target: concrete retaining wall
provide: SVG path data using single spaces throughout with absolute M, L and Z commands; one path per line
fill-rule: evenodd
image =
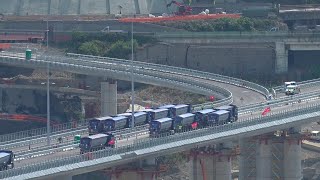
M 82 15 L 97 14 L 95 15 L 104 14 L 119 14 L 119 6 L 123 7 L 122 8 L 122 14 L 145 14 L 154 13 L 151 11 L 164 13 L 166 9 L 166 2 L 161 2 L 161 6 L 158 5 L 160 1 L 156 0 L 97 0 L 0 0 L 1 7 L 0 8 L 0 13 L 7 15 L 19 15 L 23 16 L 28 15 L 48 15 L 46 14 L 55 15 Z M 152 6 L 149 5 L 152 4 Z
M 149 62 L 175 66 L 186 67 L 203 71 L 235 76 L 247 75 L 256 77 L 257 75 L 266 76 L 270 75 L 274 73 L 274 64 L 275 60 L 274 49 L 266 47 L 265 43 L 263 44 L 246 44 L 242 43 L 232 44 L 199 45 L 168 44 L 156 44 L 158 45 L 149 46 L 144 49 L 139 51 L 136 55 L 136 59 Z
M 0 13 L 12 15 L 16 14 L 18 9 L 18 3 L 19 5 L 18 1 L 20 0 L 0 0 L 0 5 L 1 3 L 0 9 Z

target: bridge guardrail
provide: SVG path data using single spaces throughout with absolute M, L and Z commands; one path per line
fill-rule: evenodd
M 55 144 L 49 147 L 46 146 L 33 149 L 32 149 L 28 151 L 20 151 L 15 153 L 15 159 L 19 160 L 30 159 L 34 157 L 43 156 L 41 155 L 51 154 L 55 153 L 69 150 L 73 149 L 77 149 L 79 145 L 79 143 L 77 143 L 72 140 L 67 142 L 59 143 Z M 140 129 L 140 130 L 123 133 L 119 134 L 115 134 L 116 141 L 122 140 L 136 136 L 136 135 L 145 133 L 149 130 L 147 129 Z
M 231 96 L 230 92 L 224 89 L 217 86 L 214 86 L 210 84 L 206 83 L 206 85 L 202 82 L 197 82 L 193 81 L 188 78 L 180 76 L 173 75 L 169 73 L 166 74 L 157 72 L 157 71 L 150 70 L 143 68 L 135 68 L 133 73 L 137 73 L 145 75 L 158 77 L 164 79 L 168 79 L 182 82 L 195 85 L 201 87 L 205 87 L 219 94 L 221 94 L 226 97 L 221 97 L 219 98 L 223 98 Z M 84 66 L 98 67 L 102 67 L 110 69 L 114 69 L 115 64 L 98 61 L 99 62 L 91 61 L 82 61 L 76 60 L 72 58 L 68 58 L 67 61 L 68 63 L 76 63 L 80 64 Z M 118 65 L 116 68 L 120 71 L 128 71 L 130 67 L 129 65 L 121 66 Z M 63 62 L 67 60 L 64 59 L 61 61 L 61 58 L 55 58 L 49 57 L 49 59 L 54 59 L 54 61 L 57 61 Z
M 104 68 L 108 67 L 107 71 L 111 73 L 108 76 L 120 78 L 118 77 L 123 77 L 125 73 L 127 77 L 131 75 L 127 72 L 129 68 L 125 67 L 116 66 L 113 64 L 103 64 L 101 63 L 93 67 L 96 63 L 90 62 L 78 61 L 74 59 L 68 59 L 66 64 L 66 59 L 54 58 L 46 57 L 45 60 L 31 59 L 27 61 L 21 61 L 23 63 L 32 64 L 36 63 L 38 66 L 42 66 L 49 62 L 51 69 L 58 66 L 69 67 L 71 66 L 75 68 L 72 70 L 78 69 L 87 68 L 97 73 L 98 72 L 94 70 L 100 70 L 100 72 L 107 69 L 102 69 L 101 64 Z M 232 95 L 228 91 L 216 86 L 207 84 L 207 85 L 211 86 L 211 90 L 205 89 L 198 85 L 203 85 L 203 83 L 195 82 L 187 78 L 182 77 L 178 77 L 170 74 L 167 75 L 162 73 L 157 73 L 147 72 L 150 73 L 146 75 L 144 71 L 138 70 L 139 74 L 135 72 L 136 79 L 140 78 L 147 79 L 142 82 L 148 82 L 147 78 L 151 78 L 155 82 L 155 78 L 162 81 L 163 86 L 167 85 L 168 87 L 169 82 L 173 82 L 175 81 L 180 83 L 175 85 L 189 85 L 189 90 L 193 90 L 195 92 L 202 94 L 210 94 L 209 91 L 214 91 L 223 95 L 227 94 Z M 19 56 L 9 53 L 5 53 L 10 56 L 16 57 L 20 57 L 21 59 L 25 59 Z M 196 85 L 197 88 L 191 87 L 190 88 L 191 84 Z M 121 71 L 121 75 L 115 77 L 115 74 L 119 74 Z M 107 75 L 105 74 L 101 73 L 103 77 Z M 52 60 L 56 60 L 53 63 Z M 122 70 L 118 70 L 118 68 Z M 192 82 L 188 83 L 185 82 Z
M 44 137 L 17 142 L 12 143 L 4 145 L 0 145 L 0 149 L 9 149 L 32 145 L 45 142 L 47 141 L 47 139 L 44 135 Z M 58 140 L 58 138 L 62 137 L 66 137 L 70 136 L 88 134 L 87 125 L 86 128 L 81 129 L 73 131 L 68 131 L 57 134 L 55 134 L 51 136 L 51 140 Z M 114 131 L 112 133 L 116 135 L 122 134 L 126 134 L 136 132 L 147 129 L 149 125 L 148 124 L 146 125 L 140 126 L 136 126 L 136 127 L 132 129 L 128 128 Z
M 222 126 L 218 126 L 210 127 L 193 131 L 185 132 L 170 136 L 139 141 L 139 140 L 132 144 L 117 148 L 99 151 L 93 152 L 88 157 L 88 154 L 78 155 L 62 158 L 54 160 L 45 161 L 40 163 L 0 172 L 0 178 L 7 178 L 35 172 L 44 170 L 68 165 L 100 158 L 126 153 L 134 153 L 134 151 L 149 148 L 156 146 L 170 143 L 184 140 L 189 138 L 200 137 L 219 133 L 229 131 L 234 131 L 240 128 L 260 124 L 266 122 L 270 122 L 277 121 L 280 119 L 287 118 L 310 113 L 318 112 L 320 107 L 320 103 L 299 107 L 293 111 L 289 110 L 277 113 L 272 113 L 264 117 L 254 118 L 250 118 L 244 121 L 228 124 Z
M 267 107 L 272 107 L 272 108 L 276 107 L 285 106 L 283 105 L 293 104 L 310 101 L 310 100 L 319 99 L 320 97 L 320 93 L 319 91 L 315 93 L 314 92 L 312 93 L 305 94 L 302 96 L 295 96 L 285 97 L 270 101 L 270 102 L 261 103 L 259 104 L 249 105 L 242 109 L 239 109 L 239 113 L 242 114 L 250 113 L 259 110 L 261 110 Z
M 133 66 L 139 65 L 142 67 L 146 68 L 150 68 L 159 69 L 166 72 L 173 72 L 182 74 L 186 74 L 189 76 L 191 75 L 198 78 L 208 79 L 216 81 L 234 85 L 238 86 L 242 86 L 249 89 L 254 90 L 266 96 L 266 98 L 269 94 L 269 91 L 264 87 L 260 85 L 251 82 L 236 78 L 221 75 L 212 73 L 199 71 L 185 68 L 170 66 L 158 64 L 148 63 L 139 61 L 135 61 Z M 101 62 L 105 62 L 108 61 L 125 64 L 130 67 L 132 63 L 133 62 L 129 60 L 113 58 L 96 56 L 71 53 L 67 53 L 67 56 L 75 57 L 80 58 L 87 58 L 94 59 Z
M 2 135 L 0 135 L 0 146 L 6 144 L 16 142 L 17 140 L 22 141 L 23 141 L 36 138 L 43 136 L 47 132 L 47 128 L 45 126 L 44 128 L 40 128 L 13 133 Z M 58 133 L 62 133 L 66 131 L 69 131 L 70 129 L 77 130 L 80 128 L 86 127 L 87 126 L 87 122 L 86 120 L 84 121 L 74 122 L 70 122 L 57 125 L 51 126 L 51 134 L 54 135 Z
M 297 84 L 304 88 L 316 86 L 319 86 L 320 84 L 320 78 L 316 79 L 308 80 L 307 81 L 297 82 Z M 277 86 L 273 88 L 277 91 L 282 91 L 284 89 L 284 85 L 280 86 Z

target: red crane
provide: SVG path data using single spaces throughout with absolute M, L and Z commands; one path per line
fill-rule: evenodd
M 187 6 L 174 0 L 172 0 L 168 5 L 167 3 L 167 7 L 169 7 L 173 4 L 177 5 L 178 7 L 178 12 L 175 12 L 175 15 L 191 15 L 192 13 L 192 8 L 189 6 Z

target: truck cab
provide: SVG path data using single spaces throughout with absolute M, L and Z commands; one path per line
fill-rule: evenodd
M 300 87 L 297 85 L 289 85 L 286 87 L 285 94 L 288 95 L 292 95 L 300 93 Z
M 298 84 L 294 81 L 287 81 L 289 82 L 285 82 L 284 85 L 284 89 L 283 89 L 284 91 L 284 93 L 287 88 L 287 86 L 292 85 L 296 85 Z

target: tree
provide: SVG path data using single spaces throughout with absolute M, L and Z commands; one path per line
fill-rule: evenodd
M 117 41 L 116 43 L 112 44 L 107 54 L 107 56 L 116 58 L 127 59 L 129 54 L 131 54 L 131 42 L 129 41 Z M 133 43 L 134 45 L 134 52 L 138 46 L 138 44 L 136 40 L 135 39 Z
M 81 44 L 81 45 L 78 49 L 78 53 L 83 54 L 93 55 L 98 56 L 103 54 L 104 47 L 104 43 L 100 41 L 96 40 L 91 41 L 87 42 Z

